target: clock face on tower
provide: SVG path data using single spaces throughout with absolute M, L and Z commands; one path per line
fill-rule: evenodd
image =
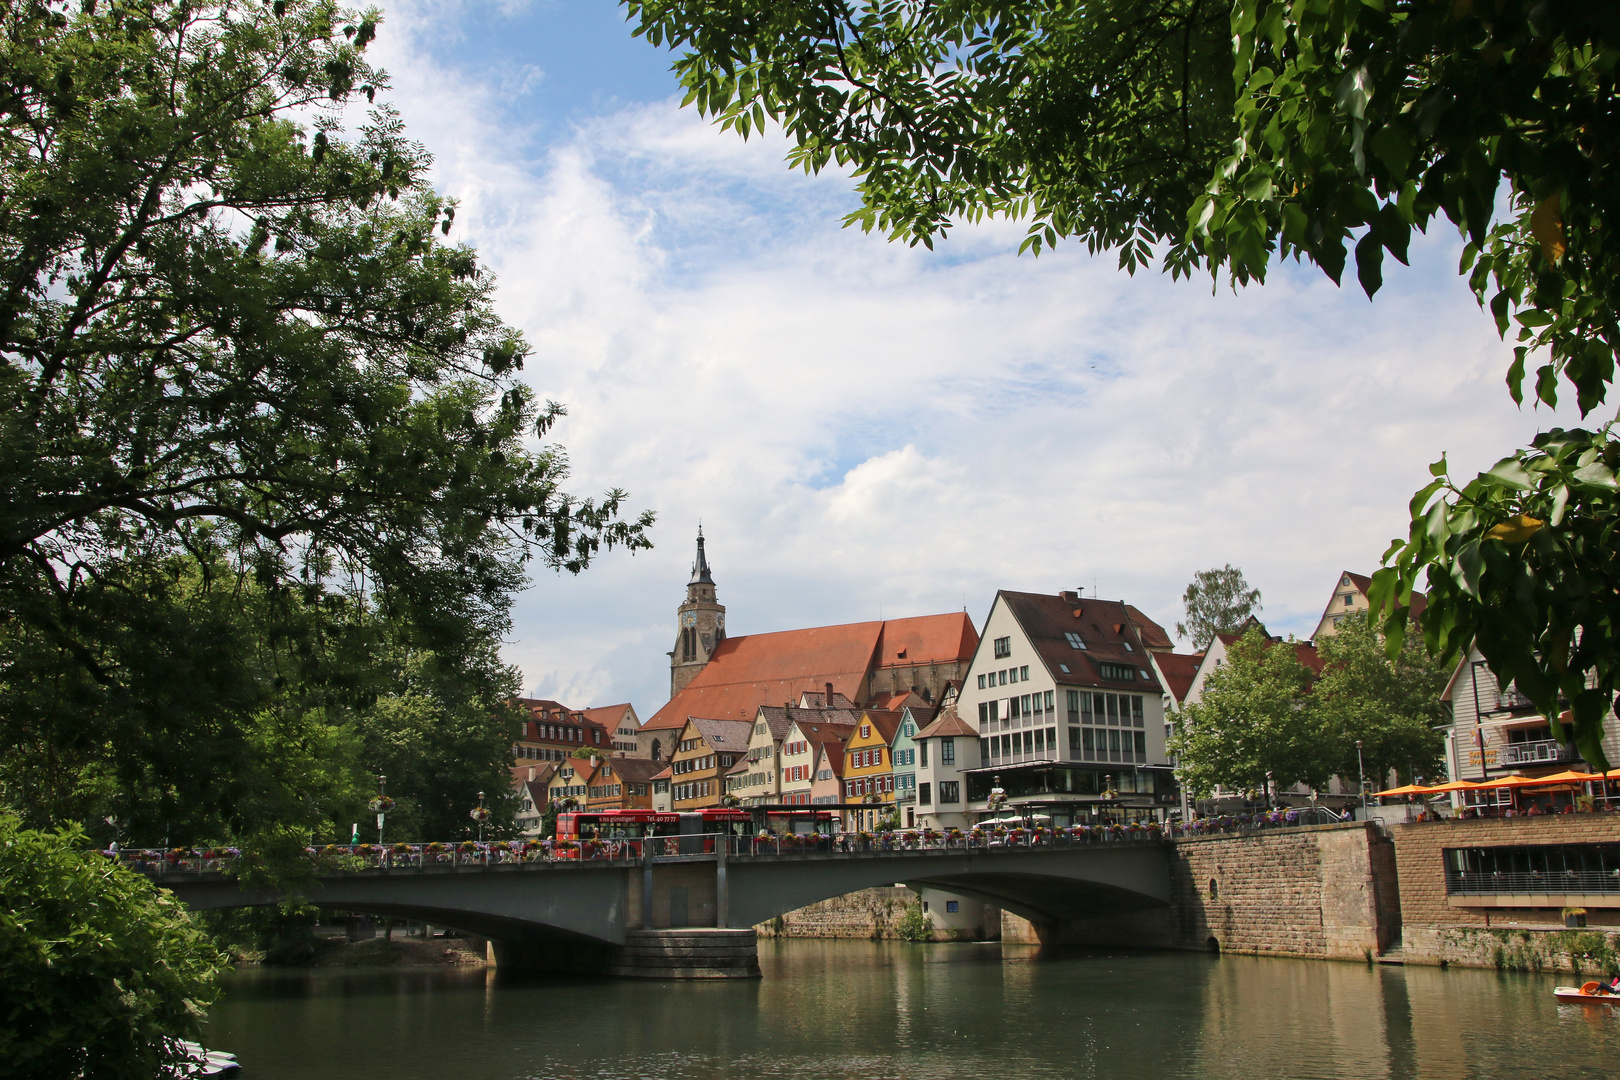
M 724 628 L 724 613 L 719 613 L 716 617 L 716 624 L 718 629 L 723 630 Z
M 691 611 L 681 613 L 681 625 L 686 628 L 694 627 L 696 623 L 696 613 Z

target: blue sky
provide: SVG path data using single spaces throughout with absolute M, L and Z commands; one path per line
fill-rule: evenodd
M 1050 591 L 1082 585 L 1134 603 L 1171 628 L 1192 572 L 1233 562 L 1264 592 L 1264 618 L 1274 632 L 1309 634 L 1342 569 L 1370 570 L 1404 524 L 1406 502 L 1442 450 L 1461 468 L 1480 469 L 1564 416 L 1513 408 L 1501 381 L 1511 357 L 1456 275 L 1458 240 L 1440 231 L 1413 244 L 1413 267 L 1392 271 L 1376 304 L 1307 267 L 1279 266 L 1266 286 L 1235 293 L 1149 271 L 1131 278 L 1074 245 L 1035 259 L 1015 255 L 1023 227 L 1002 221 L 956 231 L 937 253 L 890 244 L 838 224 L 854 203 L 846 176 L 789 172 L 777 135 L 743 142 L 682 109 L 667 55 L 632 37 L 619 8 L 606 3 L 424 0 L 390 5 L 375 49 L 409 129 L 436 155 L 435 184 L 463 201 L 456 231 L 497 273 L 500 310 L 534 346 L 524 377 L 572 410 L 555 434 L 571 455 L 575 492 L 627 487 L 633 507 L 659 513 L 653 553 L 607 556 L 580 578 L 539 574 L 519 601 L 506 654 L 531 689 L 580 707 L 630 700 L 645 718 L 667 699 L 667 662 L 698 520 L 702 518 L 730 632 L 744 633 L 965 608 L 981 621 L 997 588 Z

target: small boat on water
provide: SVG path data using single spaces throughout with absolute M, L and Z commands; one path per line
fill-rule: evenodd
M 179 1067 L 179 1075 L 189 1078 L 235 1077 L 241 1074 L 241 1066 L 233 1054 L 221 1051 L 209 1051 L 199 1044 L 188 1040 L 181 1040 L 180 1044 L 187 1058 Z
M 1605 984 L 1595 981 L 1588 981 L 1579 987 L 1561 986 L 1555 987 L 1554 993 L 1556 998 L 1562 1002 L 1585 1004 L 1600 1004 L 1620 1006 L 1620 994 L 1608 993 L 1603 989 Z

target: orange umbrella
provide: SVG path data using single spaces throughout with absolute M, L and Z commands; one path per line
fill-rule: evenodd
M 1475 786 L 1482 788 L 1512 788 L 1537 785 L 1546 782 L 1541 778 L 1533 778 L 1520 775 L 1511 775 L 1503 777 L 1484 781 Z
M 1538 778 L 1536 782 L 1542 784 L 1549 784 L 1582 783 L 1595 781 L 1603 779 L 1603 774 L 1595 774 L 1581 773 L 1570 769 L 1563 772 Z
M 1491 788 L 1493 785 L 1488 782 L 1478 783 L 1465 780 L 1457 780 L 1449 783 L 1425 789 L 1432 794 Z
M 1389 797 L 1430 793 L 1433 789 L 1426 787 L 1408 784 L 1404 786 L 1374 793 L 1374 797 Z

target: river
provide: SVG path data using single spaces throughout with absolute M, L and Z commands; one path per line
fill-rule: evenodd
M 205 1033 L 208 1046 L 238 1054 L 248 1080 L 620 1080 L 814 1080 L 896 1078 L 924 1080 L 1325 1078 L 1610 1077 L 1620 1065 L 1620 1008 L 1561 1006 L 1550 996 L 1555 976 L 1153 952 L 1058 951 L 990 944 L 927 945 L 819 940 L 761 940 L 763 980 L 698 982 L 515 978 L 485 969 L 248 969 L 230 975 Z

